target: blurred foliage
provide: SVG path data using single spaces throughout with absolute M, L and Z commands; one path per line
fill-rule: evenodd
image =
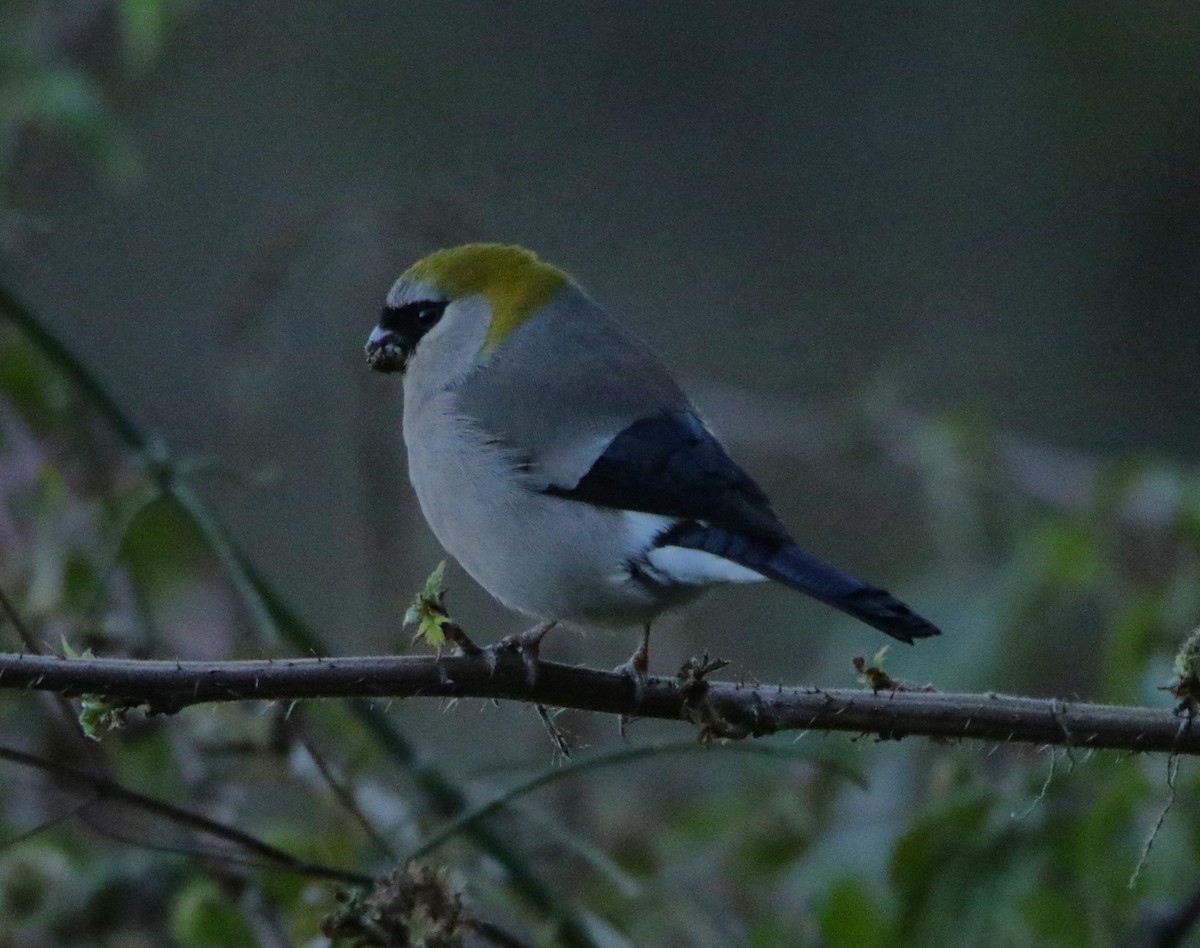
M 430 756 L 462 772 L 472 803 L 505 798 L 493 820 L 585 921 L 597 944 L 904 946 L 1102 946 L 1146 942 L 1200 887 L 1200 776 L 1187 760 L 1170 788 L 1163 758 L 974 745 L 858 742 L 808 735 L 797 748 L 784 738 L 777 754 L 696 753 L 666 769 L 664 751 L 559 776 L 548 759 L 515 765 L 505 777 L 472 772 L 461 748 L 441 745 Z M 109 774 L 126 786 L 219 819 L 303 859 L 387 879 L 375 893 L 340 898 L 336 885 L 273 868 L 164 819 L 5 764 L 0 793 L 0 946 L 322 944 L 322 929 L 367 938 L 362 907 L 400 906 L 394 929 L 421 934 L 407 877 L 437 894 L 443 937 L 460 937 L 459 909 L 548 944 L 551 936 L 463 833 L 431 853 L 431 867 L 398 872 L 395 853 L 417 851 L 446 821 L 383 756 L 350 706 L 332 701 L 296 709 L 228 705 L 158 719 L 135 716 L 95 745 L 82 739 L 46 696 L 1 692 L 0 742 Z M 1067 475 L 1048 466 L 1013 477 L 998 434 L 979 416 L 940 417 L 917 427 L 897 425 L 895 402 L 876 398 L 860 413 L 891 432 L 914 468 L 937 558 L 930 575 L 954 577 L 933 614 L 959 615 L 944 643 L 964 656 L 957 673 L 984 687 L 1162 705 L 1181 638 L 1200 619 L 1200 474 L 1160 457 L 1097 461 L 1098 476 L 1078 486 L 1079 502 L 1057 502 L 1030 480 L 1059 486 Z M 258 653 L 254 621 L 236 595 L 229 560 L 176 498 L 164 496 L 152 465 L 127 457 L 82 397 L 24 336 L 4 328 L 0 333 L 0 581 L 42 647 L 128 656 L 217 657 Z M 6 208 L 46 155 L 66 150 L 118 184 L 137 174 L 136 150 L 112 116 L 111 90 L 152 65 L 179 4 L 156 0 L 56 4 L 10 0 L 0 6 L 0 197 Z M 1169 49 L 1172 69 L 1190 67 L 1197 48 L 1190 33 L 1164 30 L 1117 57 L 1115 6 L 1098 18 L 1076 3 L 1043 21 L 1048 45 L 1076 49 L 1076 67 L 1135 98 L 1157 94 L 1133 81 L 1145 58 Z M 865 426 L 848 425 L 847 462 L 877 449 Z M 440 572 L 425 591 L 426 618 L 440 629 Z M 866 774 L 865 790 L 822 761 L 831 756 Z M 1097 87 L 1064 79 L 1085 104 Z M 4 622 L 4 650 L 24 647 Z
M 628 767 L 578 769 L 567 790 L 549 791 L 554 774 L 536 767 L 521 805 L 490 776 L 473 779 L 472 796 L 506 798 L 499 824 L 520 837 L 527 822 L 541 841 L 529 851 L 603 942 L 616 944 L 1011 945 L 1081 946 L 1118 944 L 1190 897 L 1200 842 L 1199 776 L 1186 767 L 1175 783 L 1175 803 L 1134 886 L 1129 882 L 1169 796 L 1164 761 L 1122 755 L 920 744 L 848 747 L 843 738 L 825 737 L 820 748 L 855 755 L 870 784 L 864 792 L 813 757 L 742 758 L 734 767 L 718 747 L 682 768 L 695 778 L 653 788 Z M 122 655 L 238 655 L 251 640 L 220 563 L 184 510 L 158 493 L 148 469 L 132 468 L 84 404 L 23 337 L 0 332 L 0 580 L 41 644 Z M 1077 509 L 1052 509 L 1022 498 L 998 467 L 981 426 L 965 442 L 958 425 L 920 431 L 925 456 L 945 459 L 944 469 L 923 468 L 928 490 L 950 477 L 963 515 L 979 523 L 1006 509 L 1006 527 L 974 552 L 1007 580 L 1003 614 L 993 617 L 995 676 L 1011 686 L 1072 688 L 1090 697 L 1161 703 L 1181 634 L 1195 618 L 1200 549 L 1193 475 L 1162 462 L 1117 464 L 1097 482 L 1096 497 Z M 47 791 L 33 775 L 13 770 L 0 789 L 0 828 L 13 842 L 0 851 L 0 944 L 114 944 L 168 933 L 180 945 L 252 944 L 269 932 L 312 944 L 321 931 L 358 932 L 354 899 L 338 908 L 337 886 L 267 868 L 161 820 L 60 787 Z M 387 768 L 344 706 L 325 702 L 300 712 L 234 706 L 194 710 L 170 719 L 138 717 L 101 737 L 108 768 L 128 787 L 212 813 L 301 859 L 383 876 L 439 822 Z M 462 837 L 430 855 L 450 903 L 513 927 L 531 924 Z M 0 702 L 0 739 L 60 760 L 88 760 L 45 697 L 4 693 Z M 1173 505 L 1154 527 L 1127 523 L 1130 498 L 1151 488 Z
M 5 0 L 0 5 L 0 208 L 11 208 L 18 185 L 36 184 L 45 166 L 73 156 L 119 187 L 134 183 L 141 171 L 137 150 L 116 119 L 110 104 L 111 92 L 124 80 L 142 73 L 155 61 L 164 41 L 168 24 L 183 5 L 179 0 L 106 0 L 63 2 L 44 0 Z

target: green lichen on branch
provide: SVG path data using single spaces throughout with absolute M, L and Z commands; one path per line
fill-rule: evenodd
M 453 890 L 444 875 L 426 866 L 411 863 L 381 880 L 368 896 L 346 898 L 342 907 L 322 920 L 322 932 L 337 945 L 353 948 L 460 948 L 472 925 L 464 910 L 460 893 Z
M 890 645 L 884 645 L 875 654 L 869 663 L 861 656 L 856 656 L 853 660 L 853 665 L 861 683 L 868 685 L 876 693 L 887 690 L 893 691 L 900 690 L 900 684 L 883 669 L 885 658 L 890 649 Z
M 870 687 L 873 693 L 877 694 L 882 691 L 899 692 L 909 691 L 928 692 L 936 691 L 932 684 L 917 686 L 892 677 L 883 667 L 886 656 L 890 649 L 890 645 L 884 645 L 875 654 L 869 663 L 861 656 L 854 657 L 852 663 L 860 682 Z
M 1174 669 L 1176 680 L 1163 688 L 1180 700 L 1180 709 L 1191 713 L 1200 708 L 1200 627 L 1197 627 L 1185 638 L 1174 660 Z

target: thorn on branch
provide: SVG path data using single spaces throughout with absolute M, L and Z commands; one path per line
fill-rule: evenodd
M 524 667 L 527 686 L 531 689 L 535 688 L 538 682 L 540 661 L 540 648 L 542 640 L 558 623 L 547 620 L 519 633 L 507 636 L 495 645 L 484 650 L 490 670 L 494 673 L 500 655 L 504 653 L 514 654 L 520 658 Z

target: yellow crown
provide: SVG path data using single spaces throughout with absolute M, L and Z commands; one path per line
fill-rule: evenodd
M 570 279 L 565 272 L 540 260 L 533 252 L 519 246 L 478 243 L 440 250 L 418 261 L 404 274 L 404 278 L 428 282 L 444 292 L 452 299 L 483 294 L 491 305 L 492 319 L 484 346 L 485 351 L 493 349 L 501 343 L 528 318 L 547 304 Z

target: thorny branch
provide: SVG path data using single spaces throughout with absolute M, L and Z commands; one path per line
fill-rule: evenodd
M 942 740 L 963 738 L 1084 748 L 1200 754 L 1200 730 L 1191 716 L 1164 708 L 1128 707 L 1000 695 L 755 685 L 708 680 L 703 667 L 688 662 L 678 679 L 652 677 L 640 691 L 626 674 L 541 662 L 533 684 L 520 656 L 488 649 L 476 655 L 321 658 L 210 662 L 191 662 L 49 657 L 0 653 L 0 688 L 47 690 L 69 695 L 94 694 L 163 714 L 201 703 L 255 700 L 293 700 L 342 697 L 401 699 L 420 697 L 506 699 L 550 706 L 637 717 L 687 721 L 700 727 L 704 737 L 745 738 L 786 730 L 846 731 L 892 739 L 918 735 Z

